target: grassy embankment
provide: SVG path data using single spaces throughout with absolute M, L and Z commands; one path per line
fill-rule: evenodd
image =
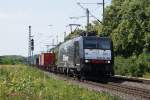
M 32 100 L 115 100 L 119 98 L 108 95 L 110 94 L 94 92 L 83 88 L 78 87 L 80 86 L 75 86 L 68 83 L 64 81 L 58 80 L 55 79 L 46 75 L 41 71 L 35 68 L 28 67 L 23 65 L 0 65 L 0 100 L 25 100 L 23 99 Z

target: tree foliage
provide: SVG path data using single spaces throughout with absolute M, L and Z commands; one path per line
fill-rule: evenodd
M 132 56 L 132 57 L 125 58 L 121 56 L 119 56 L 115 57 L 115 73 L 121 75 L 127 75 L 132 76 L 141 77 L 147 73 L 150 73 L 150 54 L 145 54 L 143 53 L 141 54 L 137 57 Z
M 130 56 L 134 54 L 138 55 L 144 51 L 144 50 L 149 51 L 150 51 L 150 0 L 112 0 L 112 2 L 111 6 L 107 7 L 106 10 L 105 17 L 101 33 L 103 33 L 103 36 L 110 36 L 112 39 L 114 43 L 114 50 L 117 55 Z

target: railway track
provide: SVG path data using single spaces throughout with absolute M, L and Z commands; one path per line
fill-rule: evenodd
M 116 75 L 111 78 L 115 81 L 119 80 L 117 81 L 128 81 L 140 83 L 146 84 L 150 84 L 150 79 L 141 78 L 133 77 L 124 76 L 118 75 Z
M 139 88 L 128 86 L 122 85 L 117 83 L 113 83 L 111 82 L 107 84 L 98 83 L 89 81 L 86 81 L 87 84 L 89 84 L 100 87 L 115 91 L 123 93 L 134 96 L 141 98 L 141 99 L 150 100 L 150 90 L 146 89 Z
M 119 83 L 108 82 L 108 83 L 95 82 L 86 80 L 84 81 L 80 81 L 75 78 L 70 77 L 66 77 L 65 75 L 58 74 L 60 75 L 57 76 L 62 77 L 60 78 L 66 81 L 71 81 L 71 83 L 78 85 L 82 84 L 83 87 L 88 88 L 92 90 L 100 92 L 98 91 L 101 90 L 101 87 L 103 92 L 104 90 L 104 93 L 106 88 L 107 91 L 106 92 L 111 93 L 113 92 L 111 91 L 115 91 L 117 93 L 115 94 L 113 94 L 121 97 L 124 97 L 117 94 L 119 93 L 122 93 L 123 95 L 127 95 L 138 98 L 138 100 L 150 100 L 150 90 L 148 89 L 146 89 L 135 87 L 123 85 Z M 133 99 L 134 98 L 130 99 L 133 100 Z M 136 98 L 135 100 L 137 100 Z
M 90 87 L 93 88 L 97 87 L 97 88 L 96 90 L 94 89 L 96 91 L 99 91 L 98 87 L 99 88 L 107 89 L 108 91 L 106 92 L 112 93 L 110 92 L 115 91 L 116 93 L 120 92 L 118 93 L 123 93 L 123 94 L 132 96 L 133 97 L 135 96 L 137 98 L 141 98 L 138 100 L 150 100 L 150 89 L 145 89 L 137 87 L 129 86 L 114 82 L 107 82 L 106 84 L 106 80 L 104 83 L 103 80 L 101 84 L 101 82 L 95 82 L 87 80 L 83 81 L 80 81 L 80 82 L 84 84 L 88 84 L 92 86 Z M 70 79 L 73 80 L 78 81 L 77 79 L 71 78 L 67 78 L 69 81 Z M 117 94 L 116 94 L 116 95 L 120 96 Z
M 86 81 L 80 81 L 76 79 L 78 78 L 69 77 L 65 75 L 61 74 L 53 74 L 57 76 L 57 77 L 61 77 L 62 80 L 72 81 L 73 85 L 75 82 L 78 86 L 80 83 L 83 84 L 82 87 L 83 86 L 85 85 L 84 84 L 88 84 L 87 87 L 88 88 L 90 87 L 92 90 L 99 91 L 100 87 L 101 88 L 109 90 L 107 92 L 111 93 L 111 91 L 116 91 L 118 93 L 122 93 L 126 95 L 129 95 L 134 97 L 135 96 L 137 98 L 141 98 L 138 100 L 150 100 L 150 89 L 146 89 L 138 87 L 130 86 L 122 84 L 120 84 L 124 81 L 127 81 L 132 82 L 130 81 L 137 83 L 144 84 L 149 85 L 148 83 L 150 82 L 148 81 L 147 80 L 146 84 L 144 80 L 143 82 L 141 78 L 140 81 L 136 79 L 137 80 L 133 79 L 133 81 L 131 77 L 131 79 L 127 78 L 129 79 L 123 78 L 116 78 L 114 77 L 107 80 L 107 82 L 105 79 L 105 82 L 100 81 L 100 82 L 85 80 Z M 47 74 L 50 72 L 46 72 Z M 93 88 L 98 88 L 96 89 Z M 121 97 L 123 97 L 122 95 Z

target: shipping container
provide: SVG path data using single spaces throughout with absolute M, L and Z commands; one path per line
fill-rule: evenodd
M 55 63 L 55 54 L 53 53 L 42 53 L 39 57 L 39 65 L 44 66 L 48 66 L 56 64 Z

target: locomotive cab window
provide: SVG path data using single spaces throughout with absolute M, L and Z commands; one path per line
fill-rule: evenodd
M 111 41 L 107 38 L 99 38 L 91 37 L 87 37 L 89 38 L 84 38 L 84 48 L 87 49 L 102 49 L 107 50 L 111 49 Z
M 108 39 L 99 39 L 98 42 L 98 48 L 101 49 L 107 50 L 111 49 L 111 41 Z
M 84 48 L 87 49 L 93 49 L 97 48 L 97 42 L 96 38 L 85 38 L 84 41 Z

